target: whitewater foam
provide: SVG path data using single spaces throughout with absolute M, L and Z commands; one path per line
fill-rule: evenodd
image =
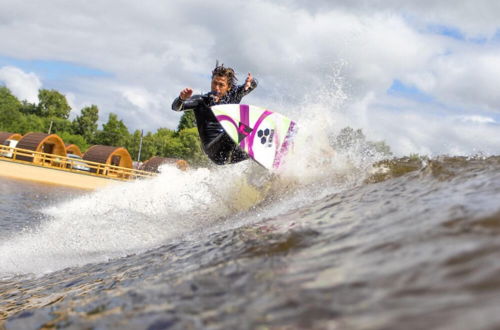
M 151 179 L 116 184 L 60 204 L 54 205 L 41 211 L 47 216 L 38 226 L 29 229 L 0 244 L 0 269 L 2 274 L 29 273 L 44 273 L 67 267 L 102 261 L 144 251 L 160 245 L 170 239 L 211 224 L 219 219 L 239 212 L 230 203 L 234 196 L 233 188 L 242 180 L 242 176 L 249 164 L 241 164 L 211 170 L 204 168 L 183 172 L 172 166 L 164 166 L 160 175 Z
M 282 168 L 271 175 L 253 162 L 248 161 L 230 166 L 194 169 L 184 172 L 172 166 L 165 165 L 158 176 L 150 179 L 115 184 L 100 190 L 42 209 L 45 219 L 39 224 L 0 243 L 0 277 L 21 273 L 42 274 L 68 267 L 109 260 L 155 248 L 175 239 L 181 239 L 195 232 L 206 233 L 234 228 L 270 217 L 311 202 L 341 189 L 359 183 L 376 157 L 362 155 L 355 149 L 339 152 L 333 150 L 331 144 L 334 118 L 320 107 L 309 107 L 307 116 L 299 118 L 300 130 L 293 150 Z M 264 206 L 254 209 L 261 201 Z

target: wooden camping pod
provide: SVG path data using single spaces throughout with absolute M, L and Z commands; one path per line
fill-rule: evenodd
M 104 164 L 122 167 L 122 168 L 133 169 L 133 164 L 132 159 L 129 153 L 125 148 L 119 147 L 99 145 L 94 145 L 87 150 L 83 156 L 83 160 Z M 98 173 L 105 175 L 113 175 L 113 171 L 109 171 L 106 173 Z M 91 172 L 95 173 L 98 171 L 94 168 L 91 168 Z
M 159 167 L 164 164 L 175 164 L 179 169 L 183 170 L 187 170 L 188 166 L 188 163 L 184 160 L 180 159 L 168 158 L 156 156 L 155 156 L 144 162 L 140 168 L 140 170 L 157 173 L 159 173 Z
M 83 156 L 83 154 L 78 146 L 74 144 L 67 144 L 65 145 L 67 154 L 73 154 L 77 155 L 81 157 Z
M 35 133 L 28 133 L 22 137 L 16 147 L 19 149 L 25 149 L 56 156 L 67 156 L 66 149 L 63 141 L 57 134 Z M 38 154 L 33 156 L 18 155 L 16 159 L 26 161 L 37 163 L 50 162 L 52 166 L 57 166 L 57 157 L 43 157 Z
M 0 132 L 0 144 L 2 144 L 7 140 L 15 140 L 19 141 L 22 137 L 22 135 L 17 133 L 4 132 Z

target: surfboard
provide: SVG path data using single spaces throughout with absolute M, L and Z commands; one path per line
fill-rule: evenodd
M 297 126 L 295 122 L 285 116 L 261 107 L 241 104 L 227 104 L 212 106 L 211 108 L 215 116 L 231 139 L 245 152 L 255 161 L 264 167 L 270 170 L 277 169 L 283 164 L 285 157 L 291 149 L 293 144 L 293 138 L 297 130 Z

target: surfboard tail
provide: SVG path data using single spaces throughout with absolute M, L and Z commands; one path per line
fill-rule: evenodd
M 278 150 L 277 151 L 273 165 L 273 169 L 278 169 L 284 162 L 285 158 L 288 153 L 293 147 L 293 139 L 298 129 L 297 124 L 293 121 L 291 121 L 290 124 L 289 128 L 280 149 Z

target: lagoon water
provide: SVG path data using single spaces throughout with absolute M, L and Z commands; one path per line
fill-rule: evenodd
M 376 159 L 336 153 L 326 163 L 314 162 L 295 170 L 293 164 L 281 175 L 270 175 L 249 161 L 226 167 L 193 169 L 185 172 L 166 166 L 158 177 L 149 180 L 118 184 L 95 192 L 87 192 L 0 178 L 0 328 L 15 329 L 47 328 L 202 329 L 500 329 L 500 161 L 500 157 L 451 157 Z

